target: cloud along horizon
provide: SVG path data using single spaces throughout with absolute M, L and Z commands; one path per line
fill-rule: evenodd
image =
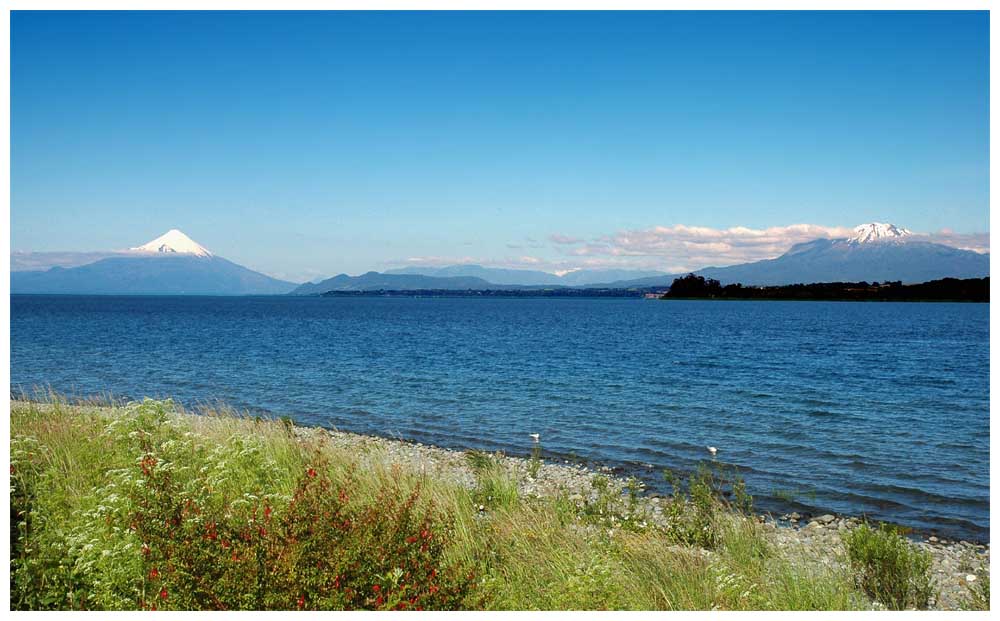
M 585 269 L 622 269 L 653 270 L 674 273 L 753 262 L 778 257 L 797 244 L 821 238 L 838 239 L 853 235 L 853 227 L 796 224 L 756 229 L 741 226 L 726 228 L 716 228 L 678 224 L 621 231 L 588 239 L 559 233 L 547 236 L 557 257 L 549 258 L 528 255 L 500 258 L 461 256 L 437 256 L 415 257 L 385 262 L 390 267 L 410 266 L 431 267 L 465 264 L 475 264 L 496 268 L 541 270 L 559 274 Z M 956 233 L 947 228 L 935 233 L 914 233 L 913 238 L 981 253 L 989 253 L 989 233 Z M 508 244 L 508 248 L 523 248 L 522 244 Z
M 475 264 L 487 267 L 544 271 L 560 275 L 581 270 L 625 269 L 682 273 L 714 266 L 727 266 L 778 257 L 796 244 L 820 238 L 842 238 L 851 236 L 853 227 L 796 224 L 758 229 L 740 226 L 721 228 L 677 224 L 620 231 L 589 238 L 558 233 L 549 234 L 545 243 L 534 238 L 506 244 L 506 248 L 523 250 L 536 249 L 549 256 L 526 254 L 503 257 L 441 255 L 412 257 L 384 261 L 378 266 L 381 270 L 408 266 L 433 267 L 467 264 Z M 40 252 L 15 251 L 11 253 L 11 271 L 44 270 L 55 266 L 74 267 L 112 256 L 122 255 L 124 251 Z M 957 233 L 947 228 L 934 233 L 914 233 L 914 238 L 981 253 L 989 252 L 989 233 Z M 300 274 L 277 273 L 255 267 L 251 268 L 276 277 L 298 282 L 322 280 L 344 270 L 314 267 Z

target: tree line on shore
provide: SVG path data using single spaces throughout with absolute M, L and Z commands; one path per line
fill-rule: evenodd
M 989 302 L 989 278 L 958 279 L 947 278 L 916 284 L 904 284 L 900 281 L 872 282 L 841 282 L 798 284 L 775 286 L 745 286 L 739 283 L 723 285 L 717 280 L 693 274 L 689 274 L 674 280 L 668 292 L 663 295 L 663 299 L 691 298 L 704 299 L 779 300 L 901 301 L 948 301 Z

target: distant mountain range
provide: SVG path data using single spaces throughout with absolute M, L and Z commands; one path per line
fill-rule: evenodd
M 416 266 L 386 270 L 385 274 L 419 275 L 441 277 L 455 277 L 460 276 L 481 278 L 494 285 L 555 286 L 580 287 L 629 279 L 668 276 L 664 271 L 614 269 L 592 270 L 583 269 L 566 272 L 560 275 L 542 271 L 522 269 L 489 268 L 473 264 L 463 264 L 444 267 L 420 267 Z
M 186 294 L 219 295 L 273 294 L 317 295 L 326 292 L 440 290 L 453 290 L 668 287 L 679 274 L 633 270 L 575 270 L 559 275 L 541 271 L 493 268 L 469 264 L 444 267 L 410 267 L 353 276 L 342 274 L 322 281 L 298 285 L 270 277 L 218 257 L 176 229 L 146 244 L 114 253 L 86 253 L 100 259 L 71 267 L 54 267 L 45 271 L 11 271 L 11 293 L 138 294 Z M 707 267 L 693 273 L 718 280 L 723 284 L 768 285 L 827 282 L 894 281 L 917 283 L 943 278 L 980 278 L 989 276 L 989 255 L 937 244 L 892 224 L 872 223 L 856 227 L 851 237 L 839 239 L 818 239 L 796 245 L 778 258 L 724 267 Z M 16 265 L 33 265 L 31 253 L 17 253 Z M 66 253 L 78 255 L 65 260 L 79 260 L 85 253 Z
M 305 283 L 291 293 L 298 295 L 311 295 L 334 291 L 372 291 L 385 290 L 400 291 L 423 290 L 466 290 L 559 288 L 584 287 L 596 283 L 624 277 L 649 277 L 666 273 L 634 270 L 580 270 L 566 273 L 562 276 L 542 271 L 494 268 L 465 264 L 438 268 L 430 267 L 412 267 L 388 270 L 384 273 L 370 272 L 357 276 L 343 274 L 315 283 Z
M 457 276 L 453 277 L 439 277 L 419 275 L 379 273 L 374 271 L 357 276 L 343 274 L 315 283 L 304 283 L 291 292 L 295 295 L 311 295 L 334 291 L 363 291 L 394 290 L 398 291 L 436 289 L 460 290 L 496 288 L 497 284 L 489 282 L 481 278 Z
M 204 295 L 284 294 L 292 290 L 296 284 L 275 279 L 216 256 L 176 229 L 148 243 L 84 265 L 66 268 L 57 266 L 44 271 L 11 271 L 11 293 L 152 295 L 159 294 Z

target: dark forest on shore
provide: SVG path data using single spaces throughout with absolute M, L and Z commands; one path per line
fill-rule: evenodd
M 676 279 L 662 299 L 692 299 L 780 300 L 875 301 L 942 301 L 989 302 L 989 278 L 971 279 L 948 278 L 916 284 L 904 285 L 901 281 L 885 282 L 841 282 L 801 284 L 757 287 L 738 284 L 721 285 L 720 281 L 691 274 Z

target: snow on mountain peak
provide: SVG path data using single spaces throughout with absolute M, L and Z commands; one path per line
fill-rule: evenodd
M 884 241 L 895 240 L 911 235 L 911 231 L 897 226 L 893 224 L 876 222 L 874 223 L 863 224 L 854 228 L 854 235 L 848 238 L 847 242 L 858 244 Z
M 202 257 L 213 257 L 212 253 L 179 230 L 172 229 L 163 235 L 141 246 L 130 248 L 131 251 L 153 253 L 180 254 L 187 254 Z

